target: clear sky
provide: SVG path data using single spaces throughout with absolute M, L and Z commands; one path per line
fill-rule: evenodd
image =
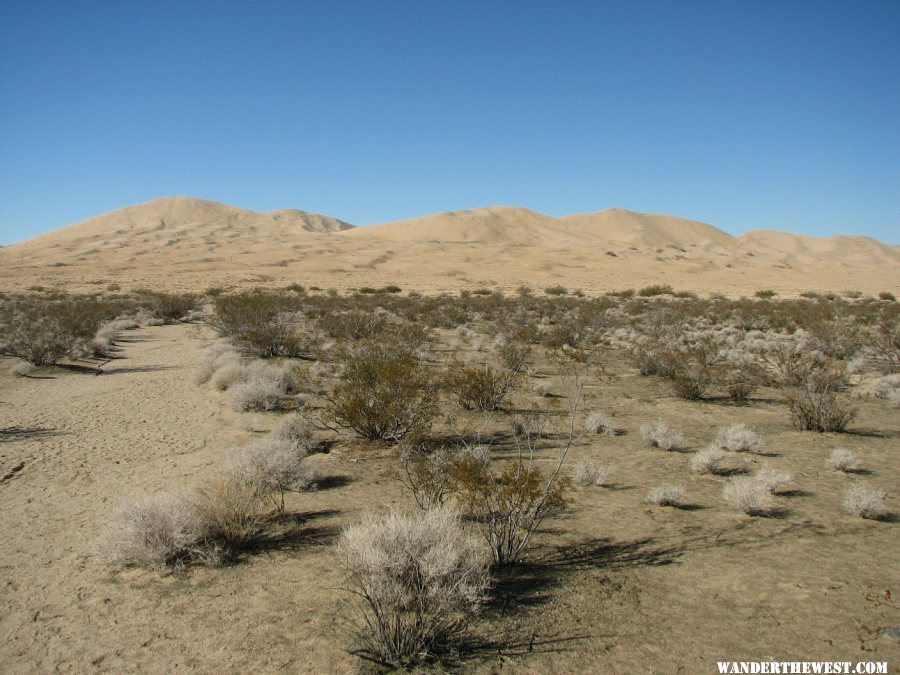
M 9 243 L 119 207 L 165 195 L 197 196 L 256 210 L 298 208 L 364 224 L 492 204 L 521 205 L 556 216 L 616 206 L 703 220 L 732 233 L 770 227 L 813 234 L 859 233 L 900 244 L 900 2 L 894 0 L 824 1 L 761 0 L 540 2 L 479 0 L 281 1 L 0 0 L 0 243 Z

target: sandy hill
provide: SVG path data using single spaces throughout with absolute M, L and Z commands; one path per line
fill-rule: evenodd
M 434 291 L 480 286 L 510 289 L 525 284 L 538 288 L 554 283 L 594 292 L 662 283 L 689 290 L 743 294 L 765 287 L 792 294 L 804 290 L 897 291 L 900 284 L 900 248 L 859 236 L 811 237 L 783 232 L 754 231 L 735 237 L 705 223 L 667 215 L 645 214 L 618 208 L 557 218 L 519 207 L 495 206 L 441 213 L 359 228 L 331 217 L 295 210 L 255 212 L 209 201 L 184 197 L 167 197 L 103 214 L 0 250 L 0 290 L 38 285 L 74 288 L 107 285 L 202 289 L 211 286 L 297 282 L 340 289 L 396 283 L 407 289 Z

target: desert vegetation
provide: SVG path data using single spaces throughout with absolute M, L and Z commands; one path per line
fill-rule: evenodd
M 881 433 L 879 417 L 896 410 L 898 304 L 867 297 L 776 298 L 766 292 L 744 299 L 701 298 L 660 285 L 594 297 L 557 287 L 510 296 L 485 288 L 462 294 L 405 295 L 400 287 L 362 288 L 351 294 L 315 291 L 295 283 L 291 288 L 217 289 L 204 295 L 134 292 L 74 297 L 43 293 L 4 296 L 0 302 L 0 348 L 20 382 L 81 364 L 102 373 L 128 330 L 183 330 L 199 354 L 182 378 L 227 421 L 233 441 L 212 447 L 203 469 L 171 488 L 140 496 L 121 485 L 121 506 L 105 517 L 104 531 L 93 543 L 97 558 L 121 580 L 134 568 L 182 578 L 256 568 L 268 555 L 282 556 L 315 540 L 303 560 L 322 559 L 342 603 L 340 645 L 385 668 L 485 659 L 474 636 L 490 626 L 540 624 L 540 614 L 528 606 L 525 577 L 567 561 L 564 545 L 579 546 L 586 527 L 599 539 L 609 527 L 625 533 L 631 520 L 649 519 L 718 541 L 746 528 L 805 528 L 804 502 L 814 498 L 817 521 L 892 528 L 890 483 L 880 459 L 858 449 Z M 576 572 L 604 567 L 613 543 L 596 544 L 593 553 L 570 554 Z M 337 523 L 321 543 L 307 523 L 320 512 Z M 815 467 L 796 463 L 795 446 L 811 449 Z M 828 433 L 842 433 L 841 449 Z

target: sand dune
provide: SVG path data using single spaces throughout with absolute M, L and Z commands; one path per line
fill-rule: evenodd
M 839 236 L 819 239 L 798 234 L 758 230 L 734 237 L 709 224 L 668 215 L 645 214 L 618 208 L 557 218 L 520 207 L 494 206 L 427 215 L 419 218 L 359 227 L 328 216 L 294 210 L 257 212 L 190 197 L 166 197 L 103 214 L 0 250 L 0 284 L 11 290 L 34 285 L 75 288 L 109 284 L 194 289 L 210 286 L 298 282 L 341 289 L 398 282 L 403 288 L 436 291 L 483 285 L 508 290 L 522 284 L 536 286 L 558 283 L 595 292 L 662 282 L 684 290 L 745 294 L 764 287 L 787 293 L 814 290 L 896 291 L 900 283 L 900 249 L 863 236 Z

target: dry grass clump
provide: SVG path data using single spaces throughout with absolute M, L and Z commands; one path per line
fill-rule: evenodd
M 571 473 L 571 478 L 573 482 L 587 486 L 610 486 L 614 472 L 613 466 L 596 466 L 590 463 L 583 463 L 573 466 Z
M 651 504 L 662 506 L 667 506 L 680 507 L 684 505 L 685 494 L 684 489 L 678 486 L 666 484 L 652 488 L 649 493 L 646 501 Z
M 838 448 L 834 448 L 825 462 L 829 468 L 846 473 L 853 473 L 859 471 L 861 467 L 860 462 L 855 453 L 846 449 Z
M 761 450 L 764 444 L 762 440 L 749 426 L 744 423 L 738 423 L 718 429 L 714 443 L 716 447 L 733 452 L 749 452 L 753 453 Z
M 586 432 L 599 434 L 607 436 L 615 436 L 617 431 L 610 417 L 601 411 L 596 411 L 591 413 L 586 417 L 584 427 Z
M 883 503 L 887 497 L 887 492 L 862 481 L 858 481 L 845 490 L 843 505 L 844 509 L 848 514 L 862 518 L 876 520 L 886 518 L 888 513 Z
M 207 528 L 200 514 L 191 503 L 177 496 L 162 494 L 138 500 L 128 501 L 116 512 L 97 543 L 97 550 L 99 557 L 115 567 L 139 567 L 161 570 L 168 568 L 176 569 L 189 562 L 196 561 L 211 564 L 218 561 L 220 554 L 218 547 L 208 539 Z
M 685 439 L 683 435 L 671 428 L 664 421 L 658 421 L 652 424 L 647 424 L 641 425 L 640 430 L 641 437 L 644 443 L 648 447 L 657 447 L 663 450 L 669 451 L 681 447 L 685 444 Z
M 397 667 L 410 666 L 452 650 L 483 601 L 489 584 L 488 557 L 481 543 L 465 531 L 457 517 L 445 509 L 431 509 L 411 515 L 394 512 L 382 517 L 368 516 L 361 522 L 344 530 L 337 545 L 337 556 L 347 575 L 348 590 L 357 601 L 358 620 L 355 631 L 364 652 L 379 662 Z
M 792 480 L 792 475 L 785 471 L 768 467 L 762 467 L 755 473 L 754 478 L 761 483 L 770 494 L 779 494 Z
M 739 476 L 729 480 L 723 487 L 723 498 L 732 508 L 749 515 L 763 516 L 770 515 L 775 511 L 771 494 L 765 484 L 755 478 L 746 476 Z
M 296 390 L 296 382 L 292 368 L 287 364 L 275 365 L 256 361 L 246 365 L 229 364 L 221 368 L 213 375 L 212 382 L 215 386 L 220 375 L 227 386 L 232 408 L 236 412 L 273 410 L 279 406 L 283 398 L 291 392 Z
M 710 446 L 694 454 L 689 461 L 690 470 L 695 473 L 706 474 L 716 474 L 721 473 L 722 469 L 721 465 L 726 458 L 726 454 L 721 448 L 714 446 Z

